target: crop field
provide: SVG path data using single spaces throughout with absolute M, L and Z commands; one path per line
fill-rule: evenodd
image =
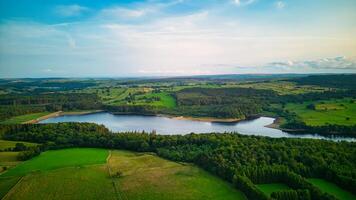
M 150 154 L 144 154 L 121 151 L 113 151 L 109 163 L 111 174 L 114 178 L 115 184 L 119 192 L 122 199 L 143 199 L 148 200 L 173 199 L 222 199 L 226 200 L 233 199 L 245 199 L 245 196 L 240 192 L 227 183 L 216 177 L 192 165 L 177 163 L 165 160 Z M 118 173 L 120 175 L 116 177 Z
M 39 156 L 24 162 L 0 176 L 0 198 L 9 199 L 54 199 L 134 199 L 155 199 L 155 200 L 166 199 L 246 199 L 243 193 L 235 189 L 228 183 L 190 164 L 182 164 L 165 160 L 158 157 L 152 154 L 144 153 L 136 153 L 125 151 L 112 151 L 109 157 L 108 151 L 109 150 L 88 148 L 71 148 L 73 149 L 54 150 L 43 153 Z M 108 156 L 108 163 L 106 163 Z
M 308 125 L 314 126 L 330 124 L 345 125 L 356 125 L 356 104 L 354 100 L 348 99 L 337 99 L 339 100 L 334 100 L 313 102 L 314 105 L 315 105 L 315 109 L 310 109 L 306 107 L 312 103 L 312 102 L 308 102 L 301 104 L 286 104 L 286 110 L 296 113 L 298 117 Z
M 106 162 L 106 158 L 108 154 L 108 150 L 103 149 L 85 148 L 74 148 L 72 149 L 68 149 L 48 151 L 43 153 L 39 156 L 32 159 L 24 162 L 12 169 L 11 169 L 2 175 L 3 177 L 16 176 L 22 176 L 35 171 L 43 171 L 60 168 L 67 167 L 76 166 L 80 166 L 96 164 L 103 164 Z
M 325 180 L 321 179 L 313 178 L 309 178 L 308 181 L 317 187 L 324 192 L 334 195 L 336 197 L 341 200 L 349 200 L 356 199 L 356 195 L 342 189 L 336 185 Z
M 263 192 L 269 196 L 274 192 L 277 192 L 278 191 L 292 189 L 290 188 L 286 185 L 282 183 L 270 183 L 268 184 L 257 184 L 256 186 Z
M 23 115 L 13 117 L 4 121 L 0 122 L 2 124 L 17 124 L 22 123 L 42 117 L 49 114 L 49 112 L 42 112 L 38 113 L 35 113 Z

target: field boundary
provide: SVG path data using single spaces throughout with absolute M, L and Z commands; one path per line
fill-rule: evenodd
M 114 190 L 116 194 L 116 199 L 121 200 L 128 200 L 126 196 L 119 190 L 116 184 L 112 175 L 112 173 L 109 163 L 109 161 L 112 155 L 112 151 L 110 150 L 109 149 L 109 154 L 106 160 L 107 163 L 106 164 L 109 175 L 112 182 L 112 184 L 114 188 Z
M 23 176 L 15 183 L 17 184 L 14 184 L 8 192 L 3 196 L 1 200 L 3 200 L 7 199 L 7 198 L 17 185 L 19 185 L 19 183 L 23 180 L 25 176 Z

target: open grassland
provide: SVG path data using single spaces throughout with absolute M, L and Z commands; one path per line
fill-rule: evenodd
M 38 199 L 49 200 L 84 199 L 108 199 L 116 200 L 116 195 L 111 180 L 107 173 L 105 165 L 94 165 L 96 166 L 74 167 L 53 170 L 31 174 L 23 178 L 10 192 L 4 199 L 14 199 L 29 200 Z
M 113 151 L 109 163 L 110 171 L 118 191 L 120 195 L 121 199 L 138 199 L 153 200 L 168 199 L 172 200 L 179 199 L 212 199 L 217 200 L 222 199 L 226 200 L 233 199 L 245 199 L 245 196 L 240 192 L 227 183 L 216 177 L 192 165 L 176 163 L 162 159 L 154 155 L 148 154 L 142 154 L 123 151 Z
M 137 100 L 134 101 L 136 105 L 146 105 L 155 106 L 159 107 L 172 108 L 176 107 L 176 101 L 174 97 L 169 94 L 165 92 L 161 92 L 157 93 L 150 93 L 142 95 L 137 96 Z M 150 102 L 147 102 L 147 99 L 156 99 L 154 98 L 158 99 Z
M 0 122 L 2 124 L 16 124 L 23 123 L 28 121 L 35 120 L 39 118 L 49 114 L 49 112 L 42 112 L 38 113 L 35 113 L 23 115 L 13 117 L 2 122 Z
M 286 185 L 282 183 L 270 183 L 268 184 L 257 184 L 256 186 L 263 192 L 269 196 L 274 192 L 277 192 L 278 191 L 292 189 L 290 188 Z
M 0 199 L 6 195 L 10 190 L 20 179 L 20 177 L 11 177 L 9 178 L 0 178 Z
M 5 173 L 5 171 L 12 168 L 21 162 L 17 159 L 19 152 L 0 152 L 0 174 Z
M 356 199 L 356 195 L 342 189 L 333 183 L 327 181 L 322 179 L 313 178 L 309 178 L 308 181 L 317 187 L 324 192 L 334 195 L 336 197 L 341 200 L 354 200 Z
M 330 89 L 316 86 L 302 85 L 297 85 L 296 83 L 284 81 L 270 81 L 268 82 L 263 82 L 243 83 L 239 84 L 238 87 L 249 88 L 257 89 L 272 90 L 276 92 L 281 95 L 292 94 L 302 94 L 312 92 L 322 92 Z
M 16 176 L 22 176 L 35 171 L 43 171 L 60 168 L 67 167 L 76 166 L 80 166 L 96 164 L 103 164 L 106 162 L 106 158 L 108 154 L 108 150 L 103 149 L 87 148 L 74 148 L 72 149 L 68 149 L 48 151 L 43 153 L 39 156 L 32 159 L 24 162 L 12 169 L 11 169 L 2 175 L 3 177 Z
M 336 100 L 323 101 L 311 102 L 306 102 L 302 104 L 287 104 L 285 108 L 288 111 L 296 113 L 298 117 L 308 125 L 315 126 L 330 124 L 345 125 L 356 125 L 356 103 L 350 99 L 338 99 Z M 306 108 L 309 105 L 313 103 L 315 105 L 315 109 Z
M 12 141 L 4 140 L 0 140 L 0 150 L 4 150 L 10 148 L 14 148 L 16 144 L 17 143 L 21 143 L 28 147 L 35 146 L 38 144 L 34 143 L 27 142 L 17 141 Z
M 60 199 L 121 199 L 125 200 L 150 199 L 160 200 L 191 199 L 246 199 L 244 195 L 229 184 L 214 176 L 190 164 L 182 164 L 165 160 L 158 157 L 152 154 L 144 153 L 136 153 L 125 151 L 113 151 L 109 157 L 108 150 L 88 148 L 71 148 L 73 149 L 54 150 L 43 153 L 39 156 L 21 164 L 0 176 L 0 198 L 9 199 L 49 199 L 53 200 Z

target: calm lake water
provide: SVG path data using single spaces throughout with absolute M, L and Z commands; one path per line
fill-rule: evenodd
M 149 132 L 155 129 L 158 134 L 188 134 L 192 132 L 197 133 L 224 132 L 237 132 L 246 135 L 256 135 L 274 137 L 286 137 L 311 138 L 322 139 L 341 140 L 356 141 L 355 139 L 349 138 L 333 137 L 335 138 L 327 138 L 319 135 L 313 134 L 294 135 L 280 130 L 266 127 L 265 126 L 273 123 L 274 118 L 266 117 L 261 117 L 256 119 L 234 123 L 224 123 L 206 122 L 187 120 L 175 119 L 166 117 L 156 116 L 123 115 L 114 115 L 110 113 L 103 112 L 97 113 L 82 115 L 66 115 L 47 119 L 40 122 L 41 123 L 73 122 L 90 122 L 104 125 L 114 132 L 135 131 L 144 131 Z

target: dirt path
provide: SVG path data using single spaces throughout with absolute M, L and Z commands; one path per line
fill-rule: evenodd
M 111 169 L 110 166 L 109 162 L 112 155 L 111 150 L 109 150 L 109 154 L 106 160 L 106 164 L 110 178 L 111 178 L 113 187 L 114 187 L 115 192 L 118 200 L 128 200 L 126 196 L 119 190 L 117 185 L 114 179 L 115 179 Z

